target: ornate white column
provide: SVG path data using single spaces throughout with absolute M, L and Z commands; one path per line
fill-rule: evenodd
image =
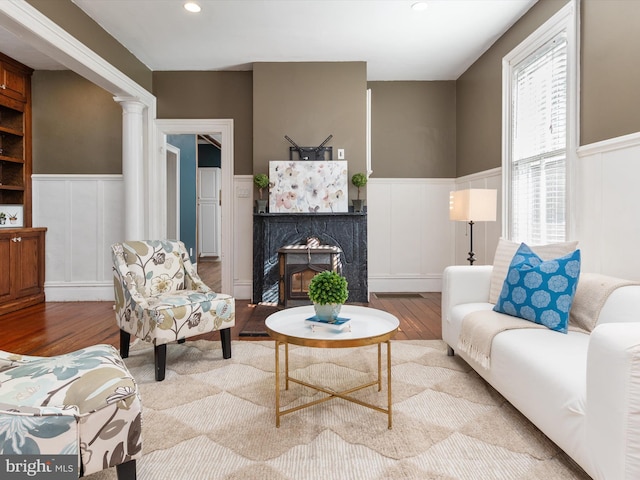
M 135 97 L 113 97 L 123 108 L 123 149 L 122 168 L 125 190 L 125 240 L 140 240 L 144 238 L 145 227 L 144 178 L 144 120 L 143 113 L 146 106 Z

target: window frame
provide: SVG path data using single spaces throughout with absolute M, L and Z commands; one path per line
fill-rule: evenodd
M 513 72 L 516 67 L 545 44 L 562 32 L 566 30 L 567 46 L 567 136 L 565 174 L 565 241 L 575 237 L 574 213 L 575 173 L 579 140 L 579 12 L 580 0 L 570 0 L 566 5 L 504 57 L 502 63 L 502 237 L 513 240 L 512 203 L 511 155 L 512 149 L 512 130 Z

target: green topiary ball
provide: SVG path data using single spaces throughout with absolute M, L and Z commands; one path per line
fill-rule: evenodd
M 348 284 L 346 278 L 336 272 L 330 271 L 324 271 L 315 275 L 310 282 L 308 296 L 312 302 L 320 305 L 329 304 L 344 304 L 348 297 Z

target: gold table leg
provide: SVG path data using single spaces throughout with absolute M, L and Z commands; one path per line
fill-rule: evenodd
M 378 357 L 378 391 L 380 392 L 382 388 L 381 375 L 381 343 L 377 343 Z
M 288 343 L 285 343 L 285 390 L 289 390 L 289 352 Z
M 336 398 L 340 398 L 360 405 L 388 415 L 388 429 L 392 429 L 392 404 L 391 351 L 391 343 L 389 339 L 386 341 L 387 351 L 387 392 L 388 402 L 386 410 L 380 407 L 356 399 L 349 396 L 352 393 L 374 385 L 378 385 L 378 391 L 382 390 L 382 364 L 381 343 L 377 343 L 378 353 L 378 377 L 376 381 L 361 385 L 342 392 L 336 392 L 320 386 L 311 384 L 294 378 L 289 377 L 288 343 L 276 341 L 275 344 L 275 370 L 276 392 L 276 427 L 280 428 L 280 416 L 290 413 Z M 289 390 L 289 381 L 318 391 L 327 394 L 327 397 L 281 411 L 280 408 L 280 391 L 279 350 L 281 342 L 285 344 L 285 389 Z
M 391 344 L 390 340 L 386 340 L 387 348 L 387 378 L 388 400 L 388 408 L 387 406 L 388 414 L 388 429 L 392 429 L 392 389 L 391 385 L 392 381 L 391 376 Z
M 276 427 L 279 428 L 280 424 L 280 391 L 279 358 L 279 353 L 280 343 L 276 339 L 275 344 L 275 379 L 276 399 L 275 403 L 276 409 Z

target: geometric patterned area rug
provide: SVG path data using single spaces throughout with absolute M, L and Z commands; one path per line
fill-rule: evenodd
M 253 479 L 268 480 L 340 479 L 503 480 L 573 479 L 588 480 L 588 476 L 457 356 L 448 358 L 443 341 L 392 341 L 393 429 L 387 429 L 387 415 L 335 398 L 327 402 L 282 416 L 280 428 L 275 428 L 275 365 L 273 341 L 233 341 L 231 359 L 223 360 L 219 341 L 200 340 L 168 345 L 166 379 L 162 382 L 154 381 L 153 348 L 142 341 L 132 346 L 127 364 L 140 388 L 143 406 L 143 456 L 137 467 L 139 480 Z M 377 369 L 377 347 L 373 346 L 349 349 L 323 349 L 289 346 L 289 369 L 293 377 L 341 390 L 375 379 Z M 286 392 L 283 381 L 281 407 L 291 407 L 325 395 L 292 382 Z M 381 392 L 372 386 L 353 395 L 386 409 L 386 377 Z M 85 477 L 92 480 L 117 479 L 114 468 Z M 383 345 L 383 374 L 387 354 Z

